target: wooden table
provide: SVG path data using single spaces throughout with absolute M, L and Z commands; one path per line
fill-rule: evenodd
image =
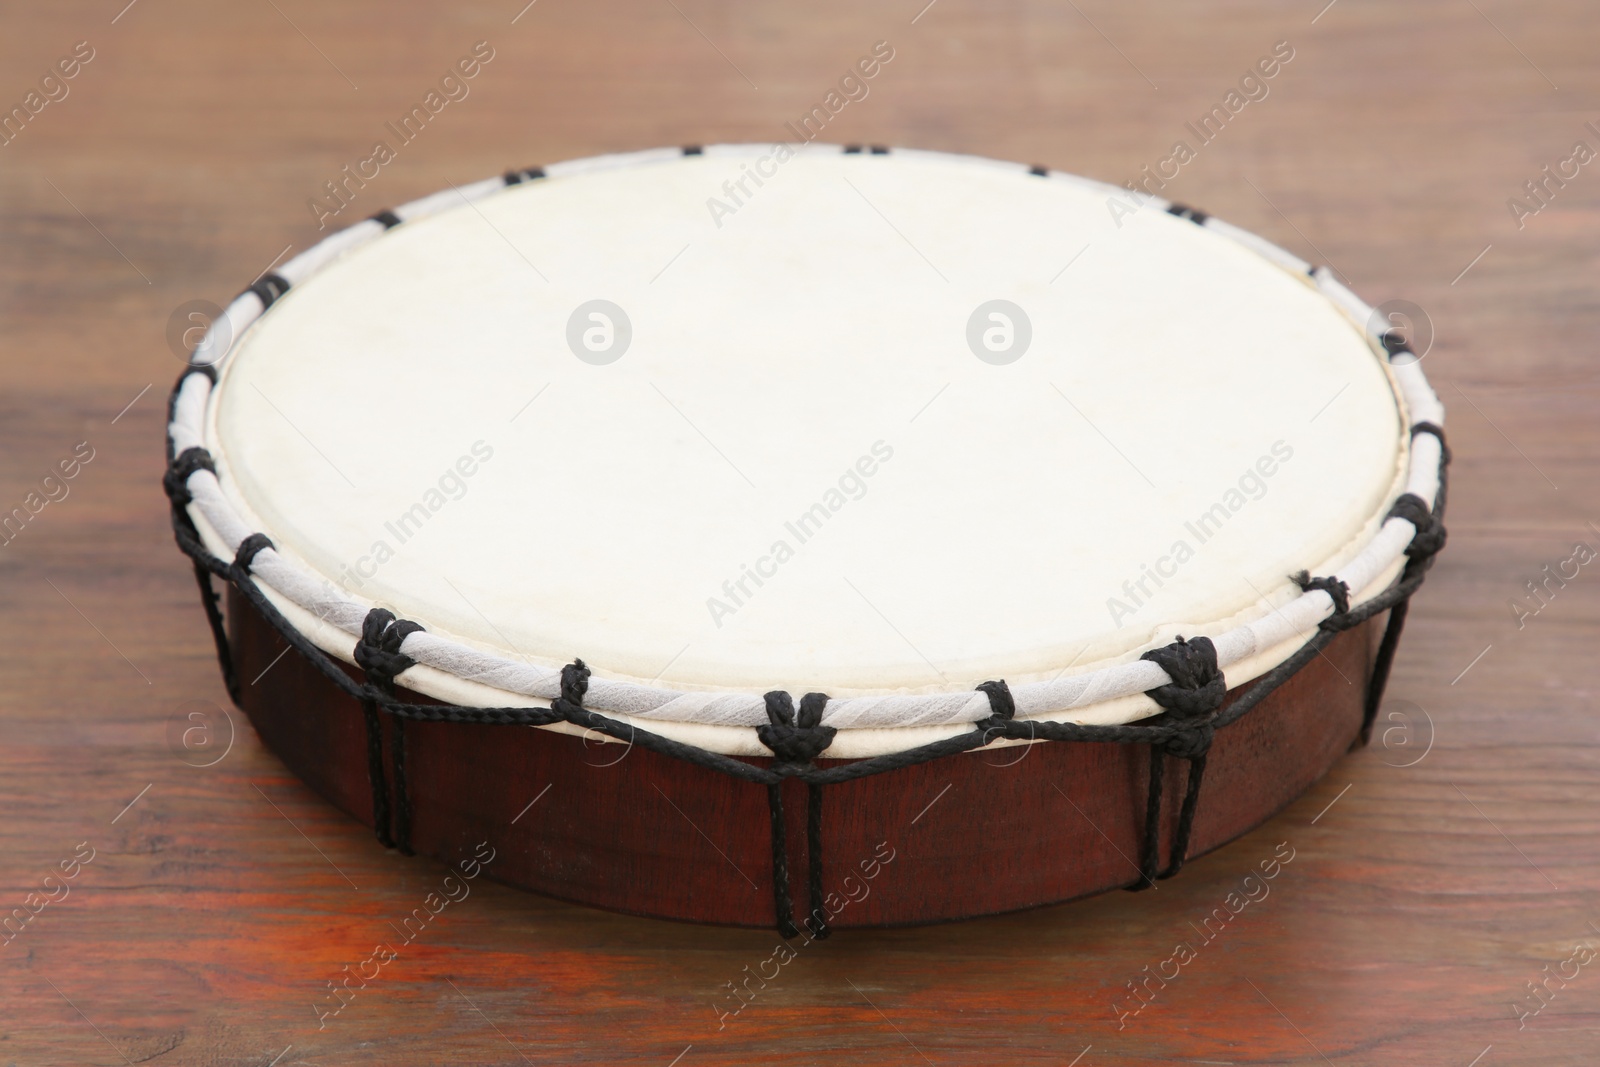
M 1600 965 L 1571 962 L 1600 941 L 1595 640 L 1599 582 L 1586 566 L 1533 614 L 1524 583 L 1599 540 L 1594 286 L 1600 176 L 1585 167 L 1516 217 L 1507 202 L 1581 140 L 1598 149 L 1593 13 L 1575 0 L 1439 0 L 1213 4 L 910 4 L 592 3 L 349 4 L 116 0 L 5 6 L 0 100 L 16 101 L 81 40 L 94 56 L 1 152 L 0 512 L 19 504 L 82 441 L 94 456 L 0 554 L 0 908 L 63 889 L 0 953 L 0 1064 L 843 1063 L 1582 1064 L 1600 1047 Z M 1333 266 L 1372 301 L 1404 296 L 1425 308 L 1435 336 L 1426 367 L 1450 410 L 1455 459 L 1450 544 L 1415 606 L 1378 736 L 1280 817 L 1149 892 L 938 928 L 848 933 L 807 948 L 734 1016 L 729 991 L 774 952 L 774 935 L 622 918 L 477 882 L 321 1031 L 316 1011 L 328 987 L 442 880 L 441 867 L 389 853 L 283 771 L 234 712 L 232 748 L 211 767 L 188 766 L 171 736 L 198 722 L 224 740 L 223 694 L 187 567 L 171 545 L 159 484 L 164 395 L 179 366 L 167 339 L 172 311 L 191 299 L 219 301 L 318 234 L 308 203 L 480 39 L 495 52 L 472 85 L 362 191 L 343 220 L 509 167 L 658 144 L 776 139 L 880 39 L 896 56 L 827 136 L 1025 159 L 1122 182 L 1160 159 L 1279 40 L 1295 55 L 1166 190 Z M 1203 943 L 1194 928 L 1280 846 L 1294 855 L 1260 900 Z M 1136 1015 L 1126 986 L 1166 960 L 1181 939 L 1200 950 Z

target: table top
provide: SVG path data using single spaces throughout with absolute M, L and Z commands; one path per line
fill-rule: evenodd
M 14 517 L 0 550 L 0 908 L 32 915 L 0 952 L 0 1064 L 845 1063 L 1569 1064 L 1592 1061 L 1600 1009 L 1597 817 L 1593 797 L 1596 599 L 1587 564 L 1600 549 L 1593 447 L 1599 373 L 1583 354 L 1600 317 L 1593 290 L 1600 110 L 1578 2 L 1233 3 L 1175 16 L 1157 5 L 744 4 L 315 4 L 12 4 L 0 42 L 0 93 L 23 108 L 1 130 L 0 512 Z M 775 934 L 654 922 L 551 901 L 482 881 L 318 1028 L 329 985 L 438 885 L 443 868 L 388 852 L 286 772 L 226 701 L 187 565 L 171 544 L 161 480 L 163 408 L 191 301 L 219 302 L 333 225 L 506 168 L 662 144 L 784 140 L 815 105 L 826 109 L 826 140 L 907 145 L 1036 162 L 1112 181 L 1165 180 L 1163 190 L 1330 266 L 1372 302 L 1404 299 L 1451 422 L 1451 541 L 1415 603 L 1374 740 L 1278 817 L 1144 894 L 1119 893 L 1017 915 L 930 928 L 848 932 L 802 949 L 768 981 Z M 1204 920 L 1272 857 L 1292 856 L 1261 897 L 1208 937 Z M 828 93 L 880 41 L 890 53 L 864 95 L 828 112 Z M 400 144 L 369 181 L 334 200 L 326 186 L 370 158 L 379 139 Z M 181 739 L 197 728 L 226 752 L 207 767 Z M 418 125 L 410 108 L 438 88 L 442 102 Z M 472 78 L 443 81 L 461 59 L 477 59 Z

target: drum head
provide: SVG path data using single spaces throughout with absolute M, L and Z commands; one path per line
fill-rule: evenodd
M 294 287 L 231 346 L 205 430 L 229 504 L 283 556 L 359 603 L 382 605 L 465 647 L 551 669 L 582 655 L 597 677 L 691 691 L 819 690 L 837 696 L 960 691 L 999 676 L 1016 686 L 1130 660 L 1177 634 L 1214 633 L 1271 615 L 1300 594 L 1290 572 L 1333 573 L 1367 546 L 1406 479 L 1408 414 L 1366 331 L 1312 282 L 1208 227 L 1093 183 L 977 160 L 914 152 L 854 153 L 808 148 L 725 148 L 568 167 L 473 200 L 446 192 L 435 210 L 346 252 Z M 1397 564 L 1366 575 L 1373 589 L 1391 581 Z M 1235 685 L 1271 663 L 1260 655 Z

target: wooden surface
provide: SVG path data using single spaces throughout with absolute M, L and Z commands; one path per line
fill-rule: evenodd
M 1584 168 L 1519 228 L 1506 199 L 1596 135 L 1596 25 L 1577 0 L 1443 0 L 1181 5 L 1077 3 L 791 4 L 637 3 L 518 3 L 312 5 L 302 0 L 4 4 L 0 100 L 17 102 L 54 62 L 88 39 L 96 56 L 0 155 L 0 508 L 11 509 L 84 440 L 95 457 L 0 553 L 0 881 L 6 909 L 61 891 L 0 952 L 0 1063 L 43 1064 L 989 1063 L 1581 1064 L 1595 1059 L 1600 967 L 1576 963 L 1599 941 L 1595 642 L 1598 581 L 1586 567 L 1520 626 L 1508 602 L 1597 531 L 1595 258 L 1600 176 Z M 1166 190 L 1336 268 L 1373 302 L 1401 296 L 1425 307 L 1437 334 L 1426 366 L 1448 407 L 1455 456 L 1450 545 L 1414 608 L 1378 738 L 1267 826 L 1199 861 L 1161 888 L 940 928 L 842 934 L 776 965 L 773 935 L 622 917 L 474 881 L 318 1030 L 329 987 L 443 884 L 444 868 L 375 849 L 368 833 L 287 774 L 234 712 L 232 747 L 211 767 L 179 743 L 191 712 L 225 702 L 187 568 L 169 542 L 159 487 L 162 395 L 179 364 L 167 345 L 168 316 L 185 300 L 224 300 L 316 229 L 305 203 L 480 39 L 497 51 L 471 86 L 360 195 L 347 217 L 511 167 L 653 144 L 775 138 L 881 38 L 897 55 L 827 135 L 1032 160 L 1120 182 L 1159 160 L 1276 40 L 1290 40 L 1296 56 Z M 1270 892 L 1204 938 L 1198 929 L 1277 852 Z M 1136 1016 L 1125 983 L 1164 967 L 1182 940 L 1194 955 Z

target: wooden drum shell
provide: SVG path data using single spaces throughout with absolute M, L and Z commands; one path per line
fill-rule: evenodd
M 414 851 L 453 864 L 487 840 L 498 854 L 485 872 L 498 881 L 553 897 L 627 913 L 688 921 L 770 928 L 775 924 L 767 788 L 644 749 L 527 727 L 414 722 L 404 723 Z M 839 903 L 830 921 L 837 928 L 931 923 L 1015 911 L 1099 893 L 1135 882 L 1148 786 L 1148 747 L 1134 744 L 1044 743 L 960 754 L 823 789 L 823 886 Z M 1347 631 L 1242 719 L 1216 732 L 1188 852 L 1192 859 L 1257 827 L 1302 794 L 1356 741 L 1384 613 Z M 278 658 L 286 643 L 231 586 L 227 600 L 234 668 L 244 684 L 242 705 L 264 743 L 316 792 L 366 826 L 374 823 L 362 708 L 296 653 Z M 806 909 L 806 785 L 784 782 L 791 897 L 800 913 Z M 1187 774 L 1183 760 L 1167 760 L 1162 855 L 1167 857 Z M 383 715 L 386 751 L 395 720 Z M 1249 690 L 1248 683 L 1229 692 L 1230 702 Z M 400 689 L 401 699 L 426 699 Z

